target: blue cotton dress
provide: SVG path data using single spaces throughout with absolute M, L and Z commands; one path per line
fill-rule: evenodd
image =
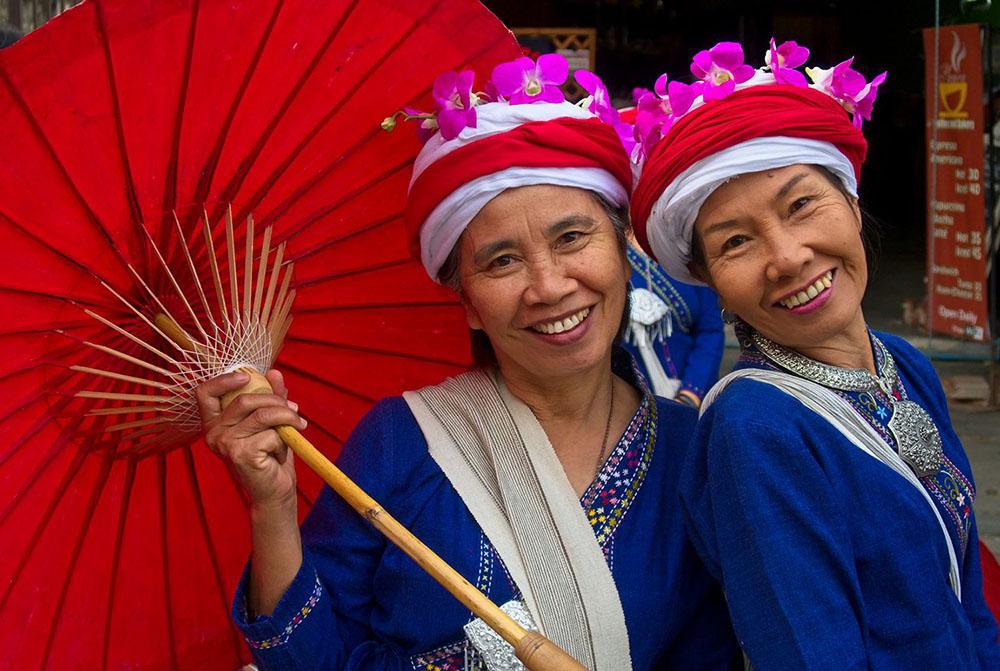
M 958 559 L 962 582 L 961 603 L 948 583 L 949 555 L 941 527 L 925 498 L 896 472 L 852 444 L 833 427 L 794 398 L 763 382 L 741 379 L 728 386 L 702 416 L 681 480 L 681 495 L 697 550 L 723 585 L 737 636 L 756 670 L 805 669 L 939 669 L 981 671 L 1000 669 L 997 625 L 984 603 L 974 512 L 975 488 L 968 460 L 951 424 L 944 394 L 931 362 L 900 338 L 877 333 L 896 361 L 899 379 L 894 395 L 915 401 L 927 411 L 940 431 L 945 457 L 940 473 L 921 479 L 947 525 Z M 882 392 L 839 392 L 895 448 L 895 441 L 886 426 L 892 410 Z M 736 367 L 775 368 L 744 337 L 744 352 Z
M 321 495 L 302 526 L 304 557 L 302 568 L 270 617 L 248 619 L 245 606 L 246 574 L 234 599 L 233 615 L 261 670 L 463 670 L 466 649 L 463 628 L 474 616 L 327 488 Z M 648 394 L 581 501 L 618 587 L 627 625 L 633 669 L 728 669 L 739 656 L 720 591 L 696 555 L 687 537 L 677 499 L 677 480 L 682 457 L 694 429 L 695 411 Z M 380 401 L 356 427 L 338 459 L 339 466 L 388 511 L 498 605 L 519 595 L 503 563 L 440 468 L 428 453 L 427 444 L 406 403 L 398 397 Z
M 710 288 L 683 283 L 668 276 L 658 264 L 630 246 L 626 251 L 632 268 L 631 287 L 648 289 L 667 304 L 671 315 L 671 333 L 663 342 L 653 342 L 653 348 L 667 377 L 680 380 L 680 390 L 688 390 L 700 399 L 719 378 L 719 371 L 725 343 L 724 329 L 716 294 Z M 648 377 L 644 364 L 635 346 L 627 342 L 623 345 L 632 353 L 642 373 Z

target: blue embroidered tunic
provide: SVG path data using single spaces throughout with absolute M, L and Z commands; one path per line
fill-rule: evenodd
M 654 342 L 653 348 L 667 376 L 681 381 L 680 389 L 689 391 L 701 399 L 718 378 L 725 342 L 717 295 L 710 288 L 686 284 L 669 277 L 656 262 L 629 246 L 626 252 L 632 268 L 631 284 L 635 288 L 646 288 L 665 302 L 670 311 L 671 331 L 665 342 Z M 633 344 L 623 344 L 633 354 L 643 374 L 648 374 Z
M 878 334 L 897 363 L 899 381 L 893 395 L 915 401 L 929 413 L 942 435 L 945 459 L 939 474 L 921 480 L 947 524 L 959 562 L 963 595 L 960 603 L 948 583 L 949 554 L 940 526 L 923 495 L 896 473 L 855 446 L 827 422 L 792 397 L 765 383 L 744 379 L 731 383 L 702 417 L 681 480 L 681 493 L 696 549 L 723 584 L 736 633 L 752 664 L 759 669 L 913 669 L 1000 670 L 997 626 L 984 603 L 973 506 L 975 491 L 969 463 L 949 418 L 945 396 L 931 363 L 901 338 Z M 839 392 L 895 448 L 895 441 L 886 426 L 892 411 L 882 392 Z M 744 352 L 736 368 L 774 366 L 744 339 Z
M 304 560 L 300 571 L 270 617 L 248 621 L 245 605 L 246 574 L 241 581 L 234 602 L 233 617 L 244 635 L 261 670 L 349 669 L 362 671 L 407 670 L 450 671 L 464 669 L 465 645 L 463 628 L 474 616 L 359 516 L 327 487 L 302 525 Z M 677 480 L 682 454 L 694 429 L 695 413 L 686 407 L 645 394 L 639 409 L 581 501 L 617 583 L 626 620 L 634 669 L 729 669 L 738 653 L 719 588 L 706 572 L 687 538 L 677 501 Z M 337 461 L 340 467 L 402 523 L 498 605 L 519 595 L 502 561 L 428 450 L 425 439 L 405 402 L 397 396 L 378 403 L 356 427 Z

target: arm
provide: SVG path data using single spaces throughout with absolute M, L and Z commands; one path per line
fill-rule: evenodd
M 691 329 L 692 347 L 686 359 L 679 394 L 688 394 L 696 398 L 698 405 L 709 388 L 717 381 L 725 343 L 724 326 L 719 312 L 717 295 L 710 289 L 697 286 L 698 311 Z
M 1000 642 L 998 642 L 998 625 L 987 605 L 984 596 L 977 526 L 974 517 L 971 523 L 965 556 L 962 562 L 962 605 L 966 612 L 975 638 L 980 667 L 984 669 L 1000 668 Z
M 736 634 L 754 667 L 762 669 L 868 669 L 868 660 L 863 631 L 864 609 L 849 531 L 832 483 L 801 434 L 793 425 L 795 410 L 762 400 L 740 413 L 737 422 L 718 413 L 725 396 L 703 416 L 685 472 L 683 498 L 693 541 L 709 567 L 722 582 Z M 786 420 L 780 425 L 766 425 L 753 418 L 766 407 Z M 762 391 L 757 383 L 739 384 L 741 402 Z
M 302 670 L 325 669 L 404 669 L 404 658 L 394 646 L 377 641 L 368 627 L 372 577 L 386 542 L 328 488 L 324 488 L 304 524 L 301 538 L 297 521 L 295 475 L 292 458 L 270 427 L 287 424 L 304 428 L 305 423 L 284 398 L 285 390 L 279 374 L 273 371 L 267 375 L 277 394 L 240 396 L 223 412 L 218 401 L 222 394 L 246 382 L 237 375 L 223 376 L 202 386 L 198 392 L 209 446 L 232 465 L 251 500 L 252 556 L 234 598 L 233 617 L 244 636 L 260 669 Z M 344 472 L 378 496 L 384 493 L 385 472 L 377 467 L 379 460 L 365 461 L 365 454 L 380 450 L 383 436 L 378 433 L 370 414 L 359 424 L 346 445 L 339 461 Z

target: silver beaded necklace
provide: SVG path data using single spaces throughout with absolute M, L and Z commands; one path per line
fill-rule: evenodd
M 893 392 L 898 380 L 898 375 L 894 359 L 881 340 L 873 335 L 872 340 L 882 360 L 882 369 L 877 377 L 866 370 L 834 367 L 814 360 L 768 339 L 755 331 L 751 331 L 752 342 L 767 358 L 790 373 L 830 388 L 855 392 L 871 392 L 880 390 L 888 401 L 892 414 L 887 426 L 896 441 L 898 452 L 919 478 L 935 475 L 943 465 L 943 448 L 939 431 L 928 413 L 916 403 L 905 398 L 896 399 Z

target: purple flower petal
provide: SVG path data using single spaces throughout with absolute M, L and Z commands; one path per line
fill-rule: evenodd
M 473 116 L 473 120 L 475 120 L 475 110 L 447 109 L 438 112 L 437 117 L 438 124 L 442 138 L 449 140 L 458 136 L 467 125 L 468 112 L 472 112 Z
M 777 54 L 782 58 L 781 66 L 784 68 L 798 68 L 806 62 L 810 53 L 808 48 L 799 46 L 795 41 L 787 41 L 777 47 Z
M 781 83 L 801 87 L 808 87 L 808 84 L 804 75 L 796 70 L 782 67 L 773 71 L 776 80 Z
M 706 83 L 703 95 L 704 101 L 710 101 L 721 100 L 732 94 L 735 89 L 735 81 L 731 79 L 721 84 L 717 85 L 710 83 Z
M 646 95 L 653 95 L 653 93 L 647 89 L 641 87 L 637 87 L 632 90 L 632 99 L 635 105 L 638 105 L 640 100 Z
M 735 83 L 742 83 L 752 78 L 756 70 L 752 66 L 746 65 L 738 65 L 732 72 Z
M 699 79 L 705 79 L 712 70 L 713 62 L 712 57 L 707 50 L 703 50 L 694 55 L 690 69 L 693 75 Z
M 534 70 L 535 64 L 529 57 L 521 57 L 515 60 L 497 65 L 492 72 L 492 81 L 498 93 L 509 99 L 522 88 L 524 80 L 524 72 Z
M 734 42 L 720 42 L 710 49 L 709 52 L 712 62 L 720 68 L 731 71 L 744 63 L 744 54 L 741 44 Z
M 701 92 L 702 86 L 694 85 L 689 85 L 679 82 L 674 81 L 669 83 L 667 96 L 669 100 L 671 110 L 674 116 L 680 116 L 684 114 L 689 110 L 695 99 Z
M 668 78 L 666 74 L 661 74 L 657 79 L 654 85 L 654 90 L 657 96 L 661 98 L 666 97 L 668 93 L 667 88 L 667 82 Z
M 539 56 L 537 63 L 537 71 L 539 72 L 541 81 L 546 84 L 550 84 L 561 85 L 566 82 L 568 75 L 568 63 L 563 55 L 551 53 Z
M 558 85 L 545 85 L 540 94 L 533 99 L 532 102 L 540 100 L 550 103 L 559 103 L 565 101 L 565 95 L 562 90 Z
M 581 87 L 591 95 L 595 95 L 595 92 L 598 88 L 603 86 L 603 84 L 599 77 L 593 72 L 586 70 L 576 70 L 574 73 L 574 77 Z

